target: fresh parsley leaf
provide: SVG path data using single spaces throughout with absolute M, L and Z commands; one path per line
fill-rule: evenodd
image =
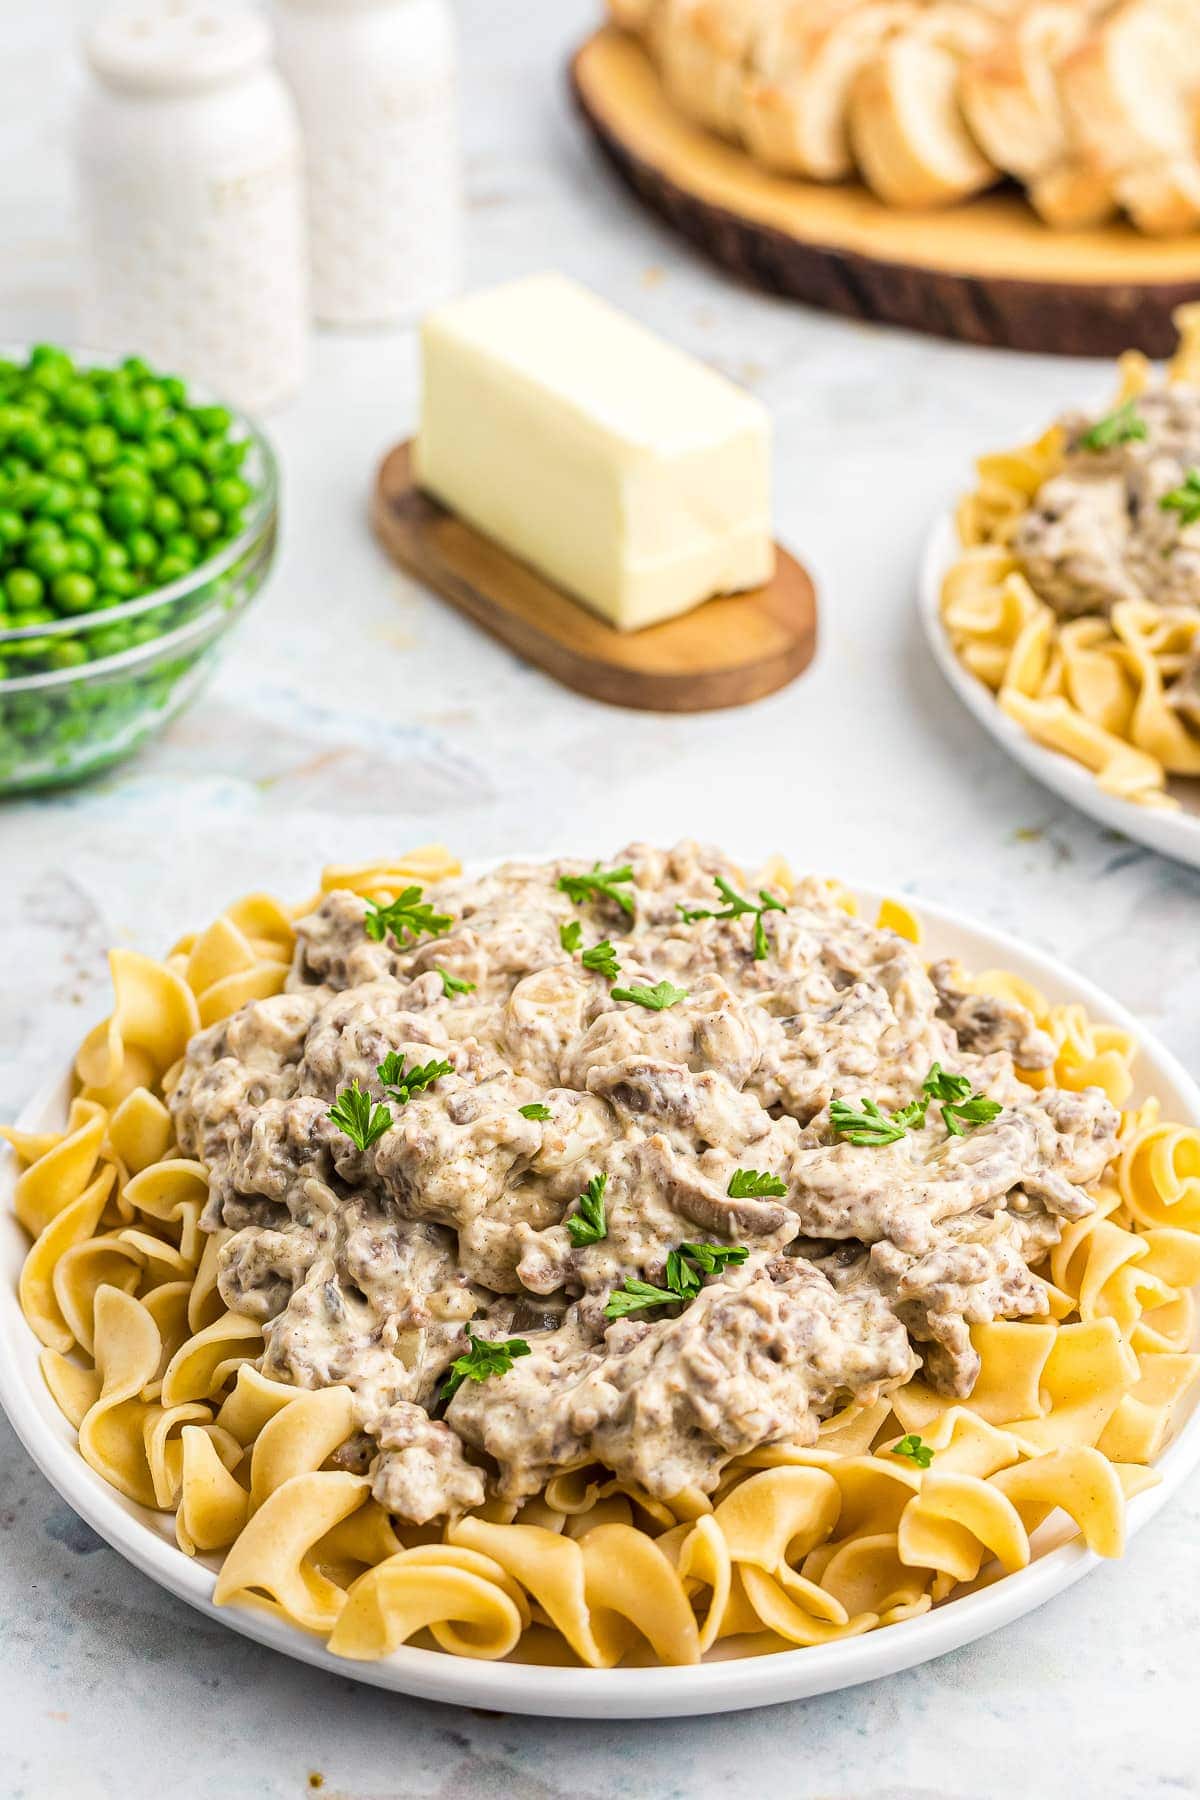
M 552 1116 L 551 1109 L 543 1103 L 535 1102 L 521 1106 L 518 1110 L 521 1115 L 527 1119 L 540 1121 L 549 1120 Z
M 678 1304 L 683 1297 L 680 1293 L 656 1287 L 637 1278 L 629 1277 L 621 1287 L 610 1292 L 605 1308 L 605 1317 L 615 1319 L 643 1309 L 669 1304 Z
M 769 946 L 763 922 L 763 914 L 768 911 L 787 911 L 786 905 L 764 889 L 759 889 L 759 900 L 757 904 L 737 894 L 725 878 L 719 876 L 714 878 L 714 884 L 727 905 L 721 909 L 690 909 L 677 902 L 678 910 L 685 922 L 691 923 L 703 918 L 732 919 L 752 913 L 755 917 L 753 936 L 753 954 L 755 960 L 763 960 L 769 955 Z
M 852 1104 L 836 1098 L 830 1104 L 830 1117 L 834 1132 L 856 1146 L 865 1147 L 878 1147 L 898 1141 L 906 1135 L 908 1126 L 915 1121 L 911 1116 L 889 1115 L 883 1112 L 873 1100 L 864 1097 L 860 1099 L 858 1112 Z M 905 1108 L 905 1115 L 911 1115 L 911 1108 Z
M 1089 451 L 1103 451 L 1129 441 L 1147 439 L 1147 427 L 1137 410 L 1135 400 L 1131 398 L 1079 437 L 1079 447 Z
M 455 976 L 447 971 L 439 965 L 434 965 L 435 972 L 441 977 L 444 997 L 451 997 L 456 994 L 476 992 L 476 984 Z
M 431 1061 L 424 1065 L 416 1065 L 406 1070 L 403 1057 L 393 1050 L 377 1068 L 378 1077 L 388 1097 L 403 1107 L 416 1093 L 430 1086 L 442 1076 L 453 1073 L 453 1065 L 446 1060 Z
M 640 1005 L 652 1011 L 662 1011 L 670 1008 L 687 998 L 688 991 L 677 987 L 663 979 L 653 987 L 638 985 L 627 988 L 613 987 L 610 991 L 612 998 Z
M 1193 467 L 1188 470 L 1183 484 L 1160 497 L 1160 509 L 1179 512 L 1182 526 L 1189 526 L 1200 520 L 1200 468 Z
M 559 934 L 561 947 L 568 953 L 572 953 L 579 948 L 582 940 L 582 924 L 577 918 L 559 926 Z
M 605 1317 L 616 1318 L 650 1307 L 671 1304 L 683 1304 L 695 1298 L 701 1290 L 704 1274 L 716 1273 L 726 1266 L 744 1263 L 749 1254 L 748 1247 L 686 1242 L 669 1252 L 666 1262 L 666 1288 L 660 1288 L 635 1278 L 627 1278 L 621 1288 L 613 1290 L 606 1305 Z
M 611 981 L 615 980 L 620 971 L 620 965 L 611 941 L 605 940 L 584 951 L 581 960 L 584 968 L 601 974 Z
M 506 1374 L 511 1368 L 515 1359 L 531 1354 L 529 1343 L 522 1339 L 490 1340 L 477 1337 L 471 1328 L 466 1329 L 471 1348 L 452 1362 L 440 1390 L 439 1400 L 444 1404 L 451 1399 L 465 1380 L 481 1382 L 493 1376 Z
M 968 1130 L 994 1119 L 1003 1109 L 1001 1104 L 985 1096 L 977 1094 L 965 1101 L 941 1107 L 942 1118 L 949 1133 L 955 1136 L 965 1136 Z
M 731 1177 L 727 1189 L 728 1196 L 735 1199 L 769 1197 L 782 1198 L 788 1194 L 788 1185 L 779 1178 L 769 1173 L 761 1173 L 751 1169 L 737 1169 Z
M 598 861 L 590 873 L 578 876 L 561 876 L 556 886 L 571 899 L 574 904 L 581 905 L 590 900 L 606 899 L 617 904 L 626 914 L 633 916 L 635 909 L 634 897 L 624 890 L 634 880 L 631 866 L 604 871 Z
M 939 1062 L 935 1062 L 922 1085 L 922 1093 L 930 1099 L 940 1102 L 957 1102 L 968 1098 L 971 1092 L 971 1083 L 967 1076 L 944 1070 Z
M 919 1469 L 928 1469 L 933 1459 L 935 1453 L 933 1449 L 924 1443 L 920 1435 L 909 1433 L 904 1436 L 895 1444 L 891 1446 L 891 1454 L 911 1460 Z
M 342 1090 L 327 1115 L 360 1151 L 364 1151 L 376 1142 L 392 1125 L 393 1119 L 389 1108 L 381 1102 L 375 1104 L 356 1079 L 349 1086 Z
M 582 1247 L 604 1240 L 607 1236 L 607 1226 L 604 1197 L 608 1178 L 605 1173 L 600 1173 L 589 1180 L 584 1193 L 579 1196 L 577 1211 L 567 1219 L 566 1223 L 575 1247 Z
M 405 937 L 414 943 L 421 935 L 442 936 L 454 922 L 450 916 L 436 913 L 430 903 L 423 900 L 421 887 L 414 885 L 405 889 L 391 902 L 383 904 L 368 900 L 368 912 L 364 922 L 365 933 L 372 941 L 382 942 L 390 930 L 398 943 L 403 944 Z

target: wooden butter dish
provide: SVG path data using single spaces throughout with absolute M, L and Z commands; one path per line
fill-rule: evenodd
M 689 712 L 731 707 L 762 698 L 792 682 L 812 661 L 818 639 L 815 586 L 803 566 L 777 545 L 775 576 L 766 586 L 741 595 L 713 599 L 690 613 L 632 634 L 618 631 L 421 491 L 414 478 L 411 441 L 394 448 L 381 463 L 371 502 L 371 525 L 391 560 L 435 590 L 509 648 L 577 692 L 610 704 L 643 710 Z

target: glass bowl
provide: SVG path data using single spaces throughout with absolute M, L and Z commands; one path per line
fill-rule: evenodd
M 0 632 L 0 776 L 0 795 L 74 782 L 128 756 L 163 726 L 191 699 L 214 666 L 223 638 L 253 602 L 274 560 L 278 523 L 278 465 L 268 439 L 252 420 L 231 408 L 231 435 L 250 443 L 242 473 L 255 489 L 241 532 L 184 577 L 140 597 L 84 615 Z M 67 667 L 20 674 L 21 660 L 71 640 L 87 658 Z M 193 405 L 210 403 L 200 384 L 189 385 Z

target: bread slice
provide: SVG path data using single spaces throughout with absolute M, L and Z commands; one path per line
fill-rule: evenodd
M 657 55 L 665 89 L 682 112 L 721 135 L 736 140 L 740 138 L 745 84 L 752 46 L 758 30 L 789 4 L 789 0 L 672 0 L 656 31 Z
M 1072 136 L 1093 162 L 1116 176 L 1137 166 L 1175 158 L 1189 158 L 1195 153 L 1194 104 L 1200 81 L 1200 11 L 1195 0 L 1123 0 L 1097 22 L 1081 44 L 1062 61 L 1060 89 Z
M 1061 165 L 1071 155 L 1067 122 L 1058 89 L 1057 69 L 1064 56 L 1081 42 L 1089 26 L 1088 14 L 1078 0 L 1040 0 L 1010 19 L 992 46 L 964 64 L 958 95 L 969 127 L 984 153 L 1000 168 L 1025 181 L 1032 181 Z
M 1105 223 L 1118 211 L 1110 176 L 1081 157 L 1068 156 L 1029 182 L 1028 195 L 1033 207 L 1048 225 L 1057 228 L 1084 228 Z
M 888 42 L 855 80 L 850 109 L 850 130 L 855 159 L 866 182 L 883 201 L 898 207 L 940 206 L 984 190 L 1000 178 L 997 168 L 974 143 L 957 100 L 961 61 L 956 52 L 928 35 L 905 34 Z
M 1167 236 L 1182 235 L 1200 226 L 1200 158 L 1167 159 L 1134 167 L 1115 179 L 1114 194 L 1140 230 L 1148 235 Z

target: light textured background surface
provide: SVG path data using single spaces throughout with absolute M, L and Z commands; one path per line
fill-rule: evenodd
M 250 886 L 303 895 L 317 866 L 441 836 L 468 854 L 565 848 L 603 854 L 634 834 L 665 840 L 689 832 L 942 899 L 1059 953 L 1128 1003 L 1191 1067 L 1200 1070 L 1200 878 L 1093 828 L 1014 770 L 939 684 L 913 623 L 913 564 L 931 511 L 962 483 L 972 453 L 1043 420 L 1048 408 L 1105 394 L 1102 367 L 1003 356 L 852 326 L 733 288 L 631 207 L 593 156 L 564 99 L 563 58 L 592 15 L 592 0 L 462 0 L 473 283 L 557 263 L 761 394 L 777 421 L 778 532 L 820 577 L 824 612 L 820 661 L 791 691 L 738 714 L 675 720 L 618 712 L 578 700 L 519 664 L 381 561 L 362 523 L 376 456 L 412 426 L 415 368 L 412 334 L 320 338 L 304 397 L 274 424 L 287 475 L 284 546 L 274 581 L 209 691 L 154 749 L 94 786 L 0 812 L 0 1114 L 9 1117 L 106 1005 L 105 948 L 120 941 L 155 950 Z M 180 1795 L 299 1800 L 318 1771 L 330 1800 L 732 1797 L 750 1790 L 835 1800 L 1003 1800 L 1082 1793 L 1094 1800 L 1159 1800 L 1200 1791 L 1194 1668 L 1200 1645 L 1200 1484 L 1165 1510 L 1128 1555 L 1003 1634 L 912 1673 L 825 1700 L 711 1721 L 601 1726 L 489 1717 L 405 1701 L 295 1666 L 197 1618 L 127 1566 L 57 1499 L 0 1424 L 0 1792 L 43 1800 Z M 4 0 L 0 76 L 0 339 L 71 338 L 74 266 L 64 128 L 70 105 L 72 32 L 86 0 Z

